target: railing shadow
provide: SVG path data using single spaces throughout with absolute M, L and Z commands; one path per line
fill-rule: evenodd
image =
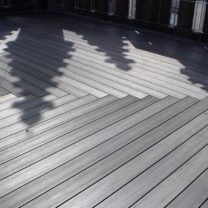
M 33 35 L 29 33 L 29 27 L 16 21 L 13 22 L 7 21 L 1 23 L 1 35 L 0 40 L 4 42 L 4 46 L 0 58 L 1 73 L 9 73 L 9 80 L 12 80 L 13 89 L 20 89 L 18 95 L 19 97 L 24 96 L 24 99 L 13 104 L 13 108 L 21 110 L 21 121 L 30 126 L 40 121 L 42 112 L 54 108 L 54 101 L 59 95 L 56 96 L 52 95 L 53 89 L 59 88 L 58 79 L 64 74 L 59 69 L 66 66 L 63 60 L 66 58 L 70 58 L 70 52 L 74 51 L 72 42 L 64 41 L 62 30 L 56 31 L 55 33 L 59 38 L 59 42 L 65 45 L 66 47 L 58 52 L 58 57 L 54 61 L 52 57 L 53 52 L 45 37 Z M 39 18 L 34 20 L 39 24 Z M 31 95 L 35 97 L 35 99 L 31 99 Z M 43 55 L 48 54 L 50 58 Z M 35 103 L 33 108 L 31 102 Z M 35 80 L 30 81 L 30 77 Z M 64 90 L 64 94 L 68 94 Z M 34 82 L 38 79 L 37 83 Z

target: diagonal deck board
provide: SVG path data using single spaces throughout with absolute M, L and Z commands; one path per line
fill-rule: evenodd
M 208 172 L 207 170 L 201 174 L 193 183 L 189 184 L 189 186 L 184 189 L 182 193 L 181 193 L 167 206 L 168 208 L 175 207 L 181 208 L 186 207 L 200 207 L 201 204 L 207 199 L 208 193 L 208 182 L 207 180 L 208 176 Z M 183 200 L 183 198 L 185 198 L 188 200 Z
M 208 71 L 207 50 L 201 46 L 184 40 L 176 40 L 140 29 L 102 21 L 96 21 L 77 17 L 52 14 L 28 15 L 6 17 L 0 20 L 0 181 L 0 207 L 8 208 L 27 207 L 31 208 L 41 207 L 45 208 L 66 207 L 135 207 L 188 207 L 207 206 L 207 183 L 203 183 L 207 175 L 208 113 Z

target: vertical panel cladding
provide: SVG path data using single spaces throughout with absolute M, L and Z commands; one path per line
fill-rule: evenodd
M 143 21 L 150 21 L 156 23 L 164 24 L 168 24 L 169 23 L 170 11 L 171 4 L 171 0 L 137 0 L 136 13 L 136 18 Z
M 186 29 L 191 30 L 192 28 L 193 19 L 195 6 L 195 0 L 181 0 L 180 2 L 178 18 L 178 28 Z
M 4 1 L 4 5 L 7 7 L 3 8 L 3 9 L 5 13 L 8 12 L 24 11 L 31 10 L 35 10 L 37 5 L 35 0 L 10 0 L 8 1 Z
M 206 13 L 205 18 L 204 27 L 203 31 L 206 33 L 208 33 L 208 2 L 207 0 Z
M 171 6 L 171 0 L 161 0 L 161 4 L 159 12 L 160 12 L 159 17 L 159 23 L 162 24 L 168 25 L 169 23 L 170 16 Z
M 75 8 L 76 6 L 76 0 L 64 0 L 64 5 L 67 7 L 71 8 Z
M 80 9 L 91 10 L 92 6 L 91 4 L 93 3 L 93 0 L 79 0 L 79 7 Z
M 60 11 L 66 12 L 69 10 L 67 9 L 75 8 L 76 6 L 76 1 L 78 0 L 50 0 L 50 9 L 57 11 L 58 11 L 62 12 Z
M 136 17 L 138 19 L 145 21 L 149 21 L 158 22 L 159 16 L 160 0 L 137 0 Z
M 115 4 L 116 6 L 115 11 L 115 15 L 124 17 L 128 17 L 129 5 L 129 0 L 116 0 L 116 4 Z
M 48 7 L 48 1 L 46 0 L 37 0 L 37 9 L 42 10 L 46 10 Z
M 108 0 L 95 0 L 95 11 L 98 12 L 104 13 L 108 13 Z

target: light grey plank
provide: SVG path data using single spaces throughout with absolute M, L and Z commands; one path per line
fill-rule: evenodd
M 208 129 L 206 129 L 188 141 L 187 144 L 181 146 L 174 151 L 169 154 L 173 147 L 171 144 L 169 147 L 163 144 L 157 145 L 150 149 L 140 156 L 135 158 L 100 181 L 87 189 L 64 204 L 60 207 L 93 207 L 108 196 L 117 190 L 120 189 L 120 190 L 113 195 L 119 196 L 119 200 L 116 200 L 117 198 L 109 204 L 101 204 L 101 206 L 106 207 L 115 207 L 116 203 L 118 203 L 119 207 L 128 207 L 128 203 L 131 203 L 138 199 L 144 195 L 181 165 L 188 159 L 189 159 L 203 147 L 207 145 L 206 134 L 208 133 Z M 205 157 L 208 150 L 207 146 L 199 155 L 195 161 L 194 159 L 194 165 L 199 169 L 195 169 L 194 173 L 202 172 L 206 168 L 208 161 Z M 175 134 L 174 140 L 179 139 Z M 164 140 L 165 143 L 170 140 Z M 164 159 L 163 157 L 167 154 L 168 154 Z M 150 170 L 146 168 L 151 167 Z M 198 144 L 200 139 L 200 145 Z M 122 189 L 119 188 L 123 187 Z
M 4 103 L 9 102 L 16 99 L 17 97 L 16 96 L 12 94 L 8 94 L 8 95 L 1 96 L 0 99 L 0 104 L 6 104 Z M 0 107 L 0 109 L 1 109 L 1 108 Z
M 37 189 L 34 189 L 34 192 L 39 195 L 40 193 L 38 187 L 44 183 L 45 184 L 41 189 L 50 189 L 51 186 L 56 185 L 51 183 L 51 179 L 55 184 L 55 179 L 58 183 L 64 181 L 78 171 L 84 169 L 85 166 L 91 166 L 91 163 L 101 160 L 98 158 L 104 158 L 108 155 L 115 151 L 120 149 L 123 145 L 123 148 L 126 144 L 130 143 L 140 136 L 149 131 L 156 126 L 162 124 L 166 120 L 167 120 L 181 111 L 185 108 L 192 104 L 191 99 L 186 99 L 187 102 L 183 101 L 183 107 L 181 102 L 175 104 L 169 111 L 173 113 L 167 113 L 167 110 L 161 112 L 161 116 L 154 116 L 144 121 L 142 125 L 137 125 L 137 128 L 129 129 L 125 132 L 106 142 L 91 150 L 79 158 L 75 158 L 74 161 L 71 161 L 64 165 L 60 170 L 58 169 L 48 174 L 51 176 L 44 176 L 41 180 L 43 183 L 37 182 L 37 181 L 33 183 Z M 147 142 L 148 137 L 142 138 L 143 142 L 134 142 L 129 146 L 137 148 L 135 151 L 129 151 L 124 154 L 119 162 L 114 160 L 115 163 L 111 163 L 111 158 L 115 158 L 113 156 L 108 159 L 104 164 L 109 164 L 108 171 L 110 171 L 109 167 L 116 168 L 120 163 L 124 163 L 130 157 L 134 157 L 133 154 L 137 154 L 145 150 L 142 148 L 148 148 L 148 145 L 152 146 L 152 143 L 156 143 L 162 134 L 168 134 L 167 131 L 161 131 L 164 130 L 163 126 L 155 132 L 158 134 L 152 133 L 148 139 L 152 141 Z M 26 187 L 18 192 L 20 193 L 12 194 L 12 199 L 13 197 L 21 202 L 20 198 L 24 198 L 25 200 L 29 200 L 27 196 L 30 198 L 35 195 L 30 194 L 30 196 L 23 194 Z M 52 206 L 55 202 L 56 205 L 61 199 L 65 198 L 65 194 L 61 194 L 57 197 L 55 197 L 55 201 L 51 200 L 47 204 L 48 207 Z M 96 174 L 100 176 L 97 177 L 104 177 L 102 176 L 108 173 L 104 169 L 100 169 Z M 176 122 L 169 122 L 170 125 L 169 128 L 170 131 L 174 131 L 175 125 Z M 92 169 L 97 171 L 99 166 L 95 165 Z M 42 196 L 47 198 L 51 194 L 47 194 L 47 193 Z M 74 189 L 78 192 L 82 186 Z M 75 149 L 82 148 L 83 145 L 79 145 L 80 147 L 75 148 Z M 28 184 L 27 188 L 34 185 Z M 52 193 L 60 193 L 53 190 Z M 94 177 L 90 183 L 92 183 L 95 179 Z M 151 135 L 155 135 L 154 139 Z M 66 187 L 70 189 L 70 185 Z M 118 151 L 123 153 L 123 150 Z M 70 194 L 76 194 L 74 192 Z M 181 109 L 178 108 L 180 105 Z M 24 200 L 23 201 L 20 203 L 24 203 Z M 136 131 L 133 129 L 138 129 Z M 161 134 L 159 133 L 164 132 Z M 61 190 L 64 191 L 65 189 Z M 76 184 L 79 185 L 79 183 Z
M 199 99 L 203 99 L 208 94 L 203 91 L 204 90 L 200 90 L 200 88 L 195 87 L 195 86 L 184 83 L 181 82 L 176 80 L 172 80 L 172 82 L 177 83 L 177 85 L 170 82 L 171 79 L 166 77 L 166 79 L 164 82 L 163 78 L 165 77 L 158 75 L 156 76 L 161 78 L 159 79 L 145 74 L 139 73 L 137 73 L 137 77 L 139 77 L 141 78 L 155 83 L 171 89 L 185 94 L 191 96 L 195 97 Z M 88 57 L 87 54 L 82 55 L 82 54 L 78 57 L 88 59 L 86 60 L 91 61 L 102 65 L 108 67 L 114 67 L 114 68 L 116 67 L 112 64 L 100 61 L 97 57 Z M 71 55 L 77 55 L 77 52 L 70 52 Z M 185 87 L 181 88 L 181 84 L 185 85 L 183 86 Z M 169 81 L 168 83 L 167 81 L 168 79 Z M 192 89 L 194 90 L 191 90 Z M 196 91 L 198 92 L 195 92 Z
M 63 125 L 68 127 L 66 132 L 62 133 L 63 134 L 58 137 L 57 138 L 57 133 L 52 135 L 54 129 L 50 129 L 53 131 L 46 132 L 42 135 L 40 135 L 34 138 L 31 138 L 36 141 L 29 141 L 27 140 L 24 142 L 14 146 L 4 151 L 0 152 L 1 157 L 1 163 L 3 163 L 25 153 L 29 152 L 35 148 L 40 147 L 44 144 L 47 146 L 43 146 L 43 149 L 51 148 L 53 151 L 53 145 L 55 148 L 54 150 L 58 151 L 58 149 L 63 149 L 65 144 L 65 146 L 73 144 L 73 142 L 70 142 L 72 141 L 68 139 L 64 142 L 64 138 L 66 138 L 66 133 L 77 129 L 76 133 L 77 132 L 78 132 L 85 128 L 84 124 L 85 125 L 94 121 L 92 124 L 87 126 L 89 130 L 91 125 L 92 127 L 93 125 L 94 123 L 98 123 L 102 124 L 102 128 L 103 128 L 107 125 L 111 125 L 110 124 L 117 121 L 121 117 L 122 119 L 122 115 L 120 115 L 117 119 L 115 115 L 115 121 L 112 119 L 108 123 L 100 122 L 101 118 L 109 114 L 108 119 L 111 115 L 111 113 L 115 111 L 119 113 L 119 109 L 124 110 L 126 110 L 127 116 L 131 112 L 135 112 L 138 107 L 138 102 L 134 102 L 134 100 L 126 100 L 122 102 L 115 102 L 109 105 L 103 107 L 92 112 L 77 118 L 76 120 L 72 120 L 72 121 L 65 124 Z M 97 126 L 99 125 L 94 125 L 94 126 L 98 127 L 94 130 L 98 131 L 101 127 Z M 58 132 L 64 127 L 58 127 L 61 129 L 56 131 Z M 24 166 L 26 165 L 26 161 L 25 160 L 24 165 L 22 164 Z M 58 138 L 63 135 L 64 137 L 62 138 Z M 8 168 L 11 164 L 7 164 Z M 7 171 L 5 168 L 5 173 L 10 171 Z M 130 105 L 127 104 L 131 104 L 132 101 L 133 103 L 134 104 Z M 129 112 L 128 108 L 132 107 L 131 108 Z M 11 166 L 12 169 L 15 169 L 13 165 L 13 167 Z M 121 107 L 125 107 L 126 104 L 128 106 L 124 108 Z M 83 126 L 83 127 L 84 128 L 80 129 L 79 128 Z M 111 109 L 109 112 L 109 108 Z M 92 134 L 93 130 L 92 132 L 89 132 Z M 27 156 L 22 155 L 25 157 Z
M 107 94 L 99 90 L 92 87 L 85 83 L 81 82 L 78 80 L 73 79 L 69 77 L 63 76 L 57 78 L 61 81 L 65 82 L 85 92 L 98 97 L 103 97 L 107 95 Z M 54 68 L 53 67 L 48 61 L 44 61 L 40 58 L 42 57 L 36 57 L 32 52 L 28 50 L 28 51 L 21 48 L 21 53 L 18 53 L 18 55 L 20 54 L 24 56 L 24 58 L 30 61 L 31 62 L 35 63 L 44 67 L 49 68 L 50 65 L 52 66 L 52 68 L 49 69 L 56 70 L 58 69 Z M 8 55 L 5 51 L 3 54 L 4 55 Z M 124 94 L 123 98 L 125 96 Z M 16 51 L 18 51 L 17 49 Z M 51 61 L 52 63 L 52 60 Z
M 168 208 L 176 208 L 174 207 L 181 208 L 187 207 L 191 208 L 200 207 L 200 206 L 206 199 L 208 195 L 208 171 L 206 171 L 201 175 L 181 193 L 177 196 L 177 198 L 172 201 L 167 207 Z
M 88 113 L 94 110 L 102 107 L 116 100 L 114 97 L 108 96 L 105 97 L 101 99 L 93 101 L 93 100 L 92 96 L 87 96 L 71 102 L 68 105 L 67 103 L 67 107 L 63 112 L 63 108 L 60 107 L 50 111 L 51 112 L 47 114 L 47 119 L 44 121 L 39 122 L 34 125 L 27 128 L 27 131 L 24 129 L 14 134 L 3 139 L 1 139 L 0 144 L 0 151 L 23 141 L 49 130 L 61 125 L 62 124 L 66 123 L 75 118 Z
M 27 94 L 31 94 L 25 89 L 27 88 L 21 88 L 14 85 L 14 84 L 9 82 L 9 81 L 5 79 L 0 76 L 0 86 L 4 88 L 5 89 L 7 89 L 10 93 L 15 95 L 17 97 L 23 96 Z M 42 96 L 45 96 L 46 94 L 47 93 L 43 93 Z
M 17 97 L 12 94 L 9 94 L 9 96 L 7 96 L 4 98 L 0 97 L 2 98 L 2 102 L 0 102 L 0 112 L 10 108 L 15 107 L 13 106 L 19 103 L 20 104 L 23 102 L 27 103 L 25 102 L 29 101 L 28 102 L 32 100 L 38 99 L 38 98 L 32 95 L 28 95 L 21 97 Z
M 49 119 L 51 117 L 53 117 L 54 113 L 50 107 L 52 105 L 54 108 L 62 105 L 66 102 L 71 100 L 71 102 L 74 98 L 73 96 L 69 95 L 70 96 L 66 96 L 63 98 L 59 98 L 55 100 L 51 103 L 45 102 L 41 103 L 43 104 L 36 107 L 38 108 L 33 108 L 29 110 L 29 113 L 24 116 L 28 118 L 24 120 L 25 121 L 21 120 L 20 121 L 15 123 L 12 125 L 7 126 L 2 129 L 0 137 L 1 139 L 7 137 L 20 131 L 24 130 L 28 128 L 28 123 L 32 123 L 31 124 L 30 126 L 42 121 Z M 85 98 L 94 100 L 95 99 L 92 95 L 90 98 Z M 40 113 L 39 108 L 43 110 Z M 38 121 L 36 117 L 41 118 Z M 17 116 L 17 119 L 19 114 L 13 116 Z M 21 117 L 21 112 L 20 115 Z M 6 124 L 1 124 L 4 125 Z M 49 104 L 49 108 L 48 106 Z
M 208 199 L 199 207 L 202 208 L 207 208 L 208 206 Z
M 134 207 L 163 207 L 165 206 L 175 197 L 188 185 L 200 175 L 203 171 L 207 169 L 208 165 L 208 160 L 207 156 L 208 150 L 208 146 L 207 146 L 203 149 L 189 161 L 181 167 L 176 171 L 149 193 L 142 199 L 133 206 Z
M 73 151 L 69 151 L 68 148 L 67 148 L 56 153 L 42 161 L 31 166 L 13 175 L 1 181 L 2 183 L 0 187 L 2 187 L 1 192 L 1 196 L 9 192 L 16 187 L 20 186 L 26 183 L 35 178 L 39 175 L 39 176 L 43 174 L 46 170 L 47 173 L 50 169 L 51 170 L 69 160 L 70 155 L 74 157 L 74 151 L 76 151 L 76 148 L 73 148 Z M 86 143 L 87 145 L 87 140 L 86 140 L 82 138 L 90 135 L 89 139 L 94 137 L 96 138 L 105 131 L 110 133 L 103 139 L 104 140 L 108 139 L 106 138 L 107 136 L 109 137 L 112 133 L 109 132 L 109 128 L 116 133 L 115 130 L 120 132 L 120 130 L 119 129 L 115 129 L 116 123 L 101 131 L 100 132 L 99 129 L 101 130 L 104 123 L 104 122 L 103 118 L 99 123 L 96 121 L 90 124 L 91 128 L 87 127 L 89 126 L 85 126 L 84 125 L 83 130 L 78 129 L 75 131 L 68 134 L 61 138 L 70 138 L 72 144 L 73 143 L 77 143 L 78 141 L 82 141 Z M 129 127 L 134 122 L 136 122 L 134 118 L 138 118 L 138 115 L 141 115 L 139 120 L 141 120 L 145 119 L 146 113 L 144 113 L 148 110 L 142 110 L 137 113 L 138 114 L 134 114 L 128 118 L 132 119 L 132 123 L 128 121 L 131 121 L 130 119 L 125 119 L 119 122 L 126 128 L 128 128 L 126 123 L 129 122 L 128 123 Z M 163 102 L 159 102 L 150 106 L 148 109 L 150 114 L 154 114 L 155 113 L 151 111 L 153 110 L 155 106 L 159 105 L 162 109 L 166 106 L 164 105 L 169 105 L 174 102 L 175 102 L 175 98 L 174 100 L 167 99 L 169 100 L 164 100 Z M 105 120 L 105 125 L 107 126 L 113 123 L 113 122 L 109 123 L 110 120 L 114 119 L 114 122 L 118 121 L 119 119 L 119 115 L 116 111 L 114 116 L 108 116 Z M 27 175 L 28 177 L 24 174 L 21 173 L 29 171 L 31 174 L 31 170 L 35 167 L 33 166 L 37 166 L 42 168 L 35 168 L 35 172 L 32 173 L 34 174 Z M 7 184 L 8 186 L 8 182 L 16 183 L 17 184 L 13 186 L 8 189 L 6 189 L 5 185 Z M 138 108 L 144 108 L 145 107 L 145 103 L 139 105 L 137 104 Z M 50 161 L 47 166 L 46 168 L 45 164 L 46 160 L 50 160 Z M 21 177 L 21 180 L 17 180 L 16 181 L 17 177 Z M 97 134 L 92 133 L 97 131 L 99 131 L 97 136 Z M 124 112 L 122 110 L 121 108 L 120 113 Z M 26 177 L 22 178 L 23 174 Z M 146 103 L 148 103 L 148 100 L 146 100 Z M 151 115 L 147 115 L 148 118 Z M 82 146 L 86 148 L 86 145 Z M 123 118 L 126 116 L 128 115 L 124 115 Z M 128 109 L 131 110 L 131 108 Z M 50 168 L 49 166 L 50 163 Z M 163 107 L 162 106 L 163 103 Z
M 58 99 L 55 99 L 49 95 L 50 96 L 45 97 L 41 99 L 39 98 L 28 103 L 27 104 L 26 108 L 22 107 L 25 105 L 17 106 L 16 109 L 14 105 L 14 108 L 3 111 L 0 112 L 1 119 L 0 128 L 2 130 L 4 128 L 14 124 L 18 122 L 25 122 L 23 121 L 38 114 L 39 117 L 39 113 L 41 118 L 43 118 L 43 112 L 48 110 L 59 106 L 69 102 L 75 99 L 75 97 L 71 95 L 69 95 L 62 97 Z M 32 103 L 32 107 L 31 105 Z

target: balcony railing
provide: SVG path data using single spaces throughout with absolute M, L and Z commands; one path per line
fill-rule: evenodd
M 47 8 L 53 11 L 63 12 L 65 13 L 73 11 L 91 14 L 97 14 L 132 20 L 142 23 L 159 25 L 168 27 L 177 28 L 184 30 L 192 31 L 196 33 L 208 33 L 208 0 L 0 0 L 0 12 L 2 13 L 20 11 L 41 10 L 39 9 Z

